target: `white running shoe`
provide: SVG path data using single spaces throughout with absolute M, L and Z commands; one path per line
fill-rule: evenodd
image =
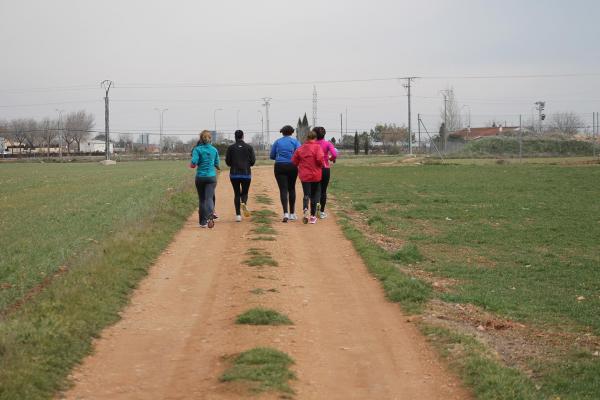
M 203 224 L 205 225 L 199 224 L 199 227 L 202 228 L 208 228 L 208 224 Z
M 306 224 L 309 222 L 309 213 L 308 209 L 304 209 L 303 214 L 303 223 Z
M 235 220 L 237 222 L 241 222 L 242 220 L 242 216 L 240 215 L 236 215 Z
M 290 218 L 289 219 L 289 215 L 288 213 L 284 213 L 284 215 L 282 221 L 283 223 L 287 223 Z
M 291 213 L 290 215 L 289 213 L 289 221 L 292 222 L 297 220 L 297 217 L 295 213 Z
M 319 215 L 320 219 L 324 219 L 328 217 L 326 216 L 328 216 L 326 212 L 322 211 L 321 211 Z

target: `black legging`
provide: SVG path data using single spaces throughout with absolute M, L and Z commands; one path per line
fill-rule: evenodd
M 297 167 L 291 163 L 274 163 L 274 170 L 275 176 L 280 192 L 280 198 L 284 213 L 288 213 L 288 199 L 289 201 L 289 212 L 293 214 L 295 211 L 296 194 L 295 185 L 298 173 Z
M 330 177 L 330 168 L 323 168 L 322 171 L 322 177 L 320 191 L 321 189 L 320 198 L 320 212 L 324 212 L 327 199 L 327 188 L 329 183 Z
M 303 209 L 307 209 L 309 201 L 310 199 L 310 215 L 315 217 L 316 213 L 316 206 L 320 196 L 320 182 L 302 182 L 302 186 L 304 194 L 303 201 Z
M 251 183 L 251 179 L 230 178 L 231 183 L 233 187 L 234 193 L 234 202 L 236 213 L 236 215 L 241 215 L 240 210 L 240 203 L 247 203 L 248 199 L 249 188 Z

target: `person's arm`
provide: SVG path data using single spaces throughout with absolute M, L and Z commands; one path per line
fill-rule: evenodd
M 189 166 L 193 169 L 196 168 L 197 165 L 199 160 L 198 151 L 197 153 L 196 149 L 195 147 L 192 151 L 192 158 Z
M 325 155 L 320 145 L 317 148 L 316 158 L 317 166 L 319 166 L 321 168 L 325 167 L 324 166 L 324 159 Z
M 291 160 L 294 165 L 298 166 L 299 164 L 299 151 L 295 151 L 292 156 L 292 158 Z
M 249 146 L 250 154 L 250 159 L 249 157 L 250 165 L 250 166 L 254 166 L 256 161 L 256 158 L 254 150 L 252 146 Z
M 215 151 L 214 166 L 216 169 L 220 170 L 220 161 L 219 154 L 216 148 L 213 147 Z
M 232 146 L 230 146 L 227 148 L 225 160 L 227 166 L 231 166 L 232 160 L 231 161 L 232 153 Z
M 270 159 L 272 160 L 276 160 L 276 154 L 277 144 L 277 140 L 271 147 L 270 155 Z
M 329 152 L 331 155 L 329 159 L 330 161 L 335 162 L 337 158 L 338 154 L 336 149 L 334 145 L 330 142 L 328 142 L 328 148 Z

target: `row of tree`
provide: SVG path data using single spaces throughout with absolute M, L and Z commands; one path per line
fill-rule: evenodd
M 38 120 L 31 118 L 24 118 L 14 119 L 7 121 L 0 121 L 0 136 L 8 140 L 14 146 L 20 149 L 24 149 L 30 152 L 34 149 L 39 148 L 45 148 L 48 154 L 51 148 L 58 147 L 61 142 L 65 145 L 69 153 L 74 145 L 76 145 L 76 150 L 80 151 L 81 143 L 89 138 L 94 125 L 94 116 L 82 110 L 66 114 L 61 120 L 48 118 Z

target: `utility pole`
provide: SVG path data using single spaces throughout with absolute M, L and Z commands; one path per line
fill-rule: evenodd
M 448 100 L 449 90 L 443 90 L 441 92 L 444 98 L 444 126 L 442 142 L 444 151 L 446 150 L 446 145 L 448 128 L 447 121 L 447 104 Z
M 114 82 L 110 80 L 105 80 L 101 82 L 101 87 L 105 89 L 105 159 L 110 161 L 110 140 L 109 119 L 109 92 L 111 87 L 113 86 Z
M 519 161 L 522 162 L 522 121 L 522 117 L 523 116 L 519 115 Z
M 343 132 L 343 115 L 344 114 L 340 113 L 340 133 Z
M 169 110 L 166 108 L 155 108 L 155 110 L 159 112 L 159 159 L 163 158 L 162 157 L 162 140 L 164 125 L 164 112 Z
M 263 115 L 261 110 L 257 110 L 257 111 L 260 115 L 261 125 L 261 131 L 260 142 L 259 142 L 261 146 L 264 144 L 264 126 Z
M 313 113 L 312 117 L 313 123 L 313 128 L 317 126 L 317 93 L 316 86 L 313 86 Z
M 214 128 L 214 132 L 215 132 L 213 140 L 216 143 L 218 139 L 217 127 L 217 123 L 216 116 L 217 111 L 223 111 L 223 109 L 222 108 L 218 108 L 213 111 Z
M 270 136 L 270 126 L 269 113 L 270 101 L 273 100 L 269 97 L 264 97 L 263 100 L 264 102 L 263 106 L 265 107 L 266 125 L 267 145 L 267 150 L 270 150 L 271 145 Z
M 411 85 L 412 81 L 417 77 L 406 77 L 407 83 L 403 86 L 408 89 L 407 90 L 408 104 L 408 122 L 409 144 L 409 154 L 411 155 L 413 154 L 412 149 L 412 129 L 411 106 Z
M 418 114 L 418 146 L 420 151 L 421 145 L 421 124 L 419 122 L 421 120 L 420 113 Z
M 63 158 L 62 153 L 62 138 L 61 126 L 62 114 L 65 110 L 60 109 L 56 109 L 56 112 L 57 110 L 59 116 L 58 121 L 58 128 L 59 148 L 59 157 L 61 163 Z
M 347 136 L 348 126 L 348 109 L 346 106 L 345 113 L 345 133 Z M 340 132 L 340 141 L 343 137 L 343 134 L 344 133 Z

